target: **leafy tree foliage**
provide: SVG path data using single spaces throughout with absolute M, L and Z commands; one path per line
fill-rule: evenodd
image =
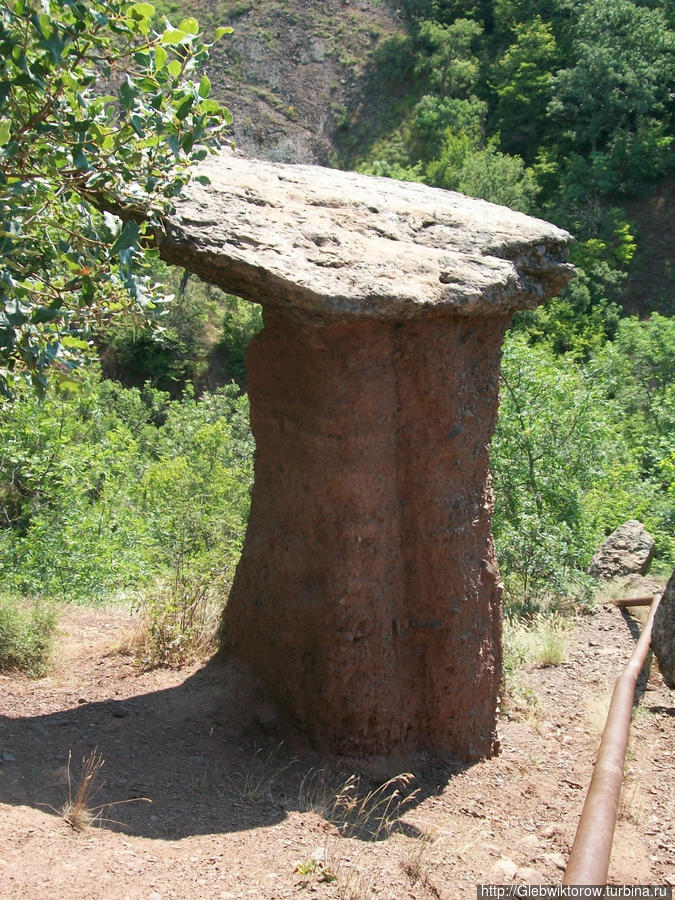
M 592 553 L 606 534 L 631 516 L 643 520 L 656 539 L 660 557 L 670 562 L 673 556 L 672 528 L 675 496 L 673 492 L 674 463 L 672 446 L 663 440 L 665 433 L 672 434 L 675 397 L 666 371 L 675 364 L 675 346 L 672 321 L 656 316 L 651 321 L 623 320 L 616 339 L 584 362 L 570 354 L 559 356 L 543 344 L 532 347 L 523 333 L 512 332 L 507 339 L 503 359 L 500 416 L 490 455 L 496 499 L 494 522 L 495 540 L 510 605 L 532 611 L 545 596 L 585 595 L 588 584 L 583 575 Z
M 466 133 L 454 134 L 448 128 L 440 156 L 427 166 L 427 180 L 438 186 L 459 191 L 467 195 L 481 198 L 529 213 L 534 209 L 538 186 L 533 176 L 526 168 L 522 159 L 501 153 L 492 141 L 484 148 L 475 145 Z
M 51 385 L 42 399 L 29 389 L 18 387 L 14 399 L 3 403 L 0 418 L 0 576 L 4 589 L 20 594 L 90 601 L 140 589 L 160 579 L 175 587 L 174 598 L 193 580 L 211 579 L 224 593 L 238 555 L 248 511 L 253 446 L 248 429 L 246 400 L 231 386 L 196 400 L 191 390 L 178 402 L 151 387 L 128 389 L 112 381 L 101 381 L 92 369 L 74 394 Z
M 431 21 L 422 22 L 417 31 L 418 59 L 416 70 L 439 96 L 467 99 L 477 80 L 479 69 L 479 61 L 472 51 L 472 46 L 482 32 L 481 26 L 473 20 L 458 18 L 450 26 Z
M 555 78 L 555 99 L 552 103 L 552 113 L 571 129 L 577 147 L 595 152 L 605 146 L 616 133 L 633 134 L 647 120 L 664 114 L 669 88 L 673 80 L 673 53 L 675 43 L 662 14 L 656 10 L 645 9 L 628 0 L 592 0 L 584 4 L 575 31 L 575 64 L 558 72 Z
M 578 274 L 562 293 L 540 309 L 519 314 L 505 348 L 500 419 L 492 450 L 496 503 L 494 530 L 509 601 L 531 611 L 546 593 L 584 595 L 584 568 L 604 534 L 631 516 L 644 520 L 655 537 L 661 558 L 672 559 L 673 483 L 675 464 L 667 438 L 673 431 L 672 392 L 665 373 L 674 366 L 672 322 L 659 315 L 646 322 L 622 319 L 622 291 L 639 239 L 621 206 L 623 197 L 643 193 L 672 166 L 672 135 L 667 92 L 672 81 L 672 10 L 665 3 L 634 0 L 545 0 L 500 0 L 472 5 L 422 0 L 403 4 L 409 23 L 409 50 L 419 55 L 409 100 L 396 127 L 376 140 L 361 168 L 382 174 L 417 179 L 542 215 L 571 231 L 577 239 L 570 253 Z M 468 36 L 470 23 L 474 37 L 453 47 L 453 40 Z
M 552 99 L 555 66 L 558 58 L 557 48 L 551 26 L 537 15 L 530 23 L 516 25 L 514 31 L 515 40 L 496 63 L 491 78 L 491 86 L 496 96 L 495 118 L 497 122 L 509 125 L 501 135 L 503 147 L 509 152 L 519 154 L 530 163 L 535 160 L 537 148 L 543 143 L 546 136 L 546 110 Z
M 89 343 L 92 328 L 100 327 L 121 311 L 133 309 L 144 315 L 157 306 L 158 299 L 147 264 L 153 229 L 188 179 L 188 166 L 216 146 L 230 117 L 221 104 L 210 98 L 210 83 L 206 74 L 196 81 L 196 72 L 209 56 L 195 19 L 186 17 L 177 28 L 167 22 L 157 30 L 151 3 L 120 4 L 114 0 L 55 0 L 38 8 L 26 0 L 0 2 L 0 357 L 0 391 L 24 372 L 40 387 L 46 386 L 46 369 L 53 364 L 65 377 Z M 217 37 L 230 29 L 218 29 Z

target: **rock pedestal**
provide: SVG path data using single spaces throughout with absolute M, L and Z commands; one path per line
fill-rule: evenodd
M 492 503 L 487 454 L 497 412 L 500 345 L 513 310 L 535 305 L 566 282 L 572 270 L 564 262 L 568 235 L 549 225 L 493 205 L 425 187 L 311 167 L 270 165 L 226 155 L 209 167 L 210 189 L 195 188 L 167 226 L 161 253 L 213 282 L 264 305 L 264 329 L 252 343 L 247 358 L 252 430 L 256 441 L 255 479 L 246 542 L 223 620 L 224 648 L 253 669 L 281 709 L 319 748 L 354 756 L 423 750 L 475 759 L 494 751 L 497 692 L 501 674 L 500 588 L 490 529 Z

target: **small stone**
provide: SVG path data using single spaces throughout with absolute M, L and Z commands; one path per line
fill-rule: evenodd
M 518 841 L 521 846 L 526 848 L 533 849 L 539 846 L 539 841 L 536 835 L 532 834 L 528 834 Z
M 504 857 L 500 857 L 494 865 L 492 870 L 495 881 L 505 880 L 505 882 L 513 880 L 515 875 L 518 870 L 518 866 L 510 858 Z
M 537 870 L 527 867 L 522 867 L 516 870 L 515 880 L 521 884 L 544 884 L 545 882 L 544 876 Z
M 547 823 L 542 827 L 541 832 L 542 836 L 548 839 L 552 838 L 554 835 L 562 833 L 563 829 L 561 824 L 557 822 Z
M 550 863 L 560 870 L 564 871 L 566 867 L 566 863 L 564 858 L 561 853 L 548 853 L 543 855 L 543 859 Z
M 314 860 L 318 863 L 325 864 L 327 857 L 327 849 L 325 845 L 321 845 L 323 846 L 318 846 L 313 849 L 309 857 Z
M 14 762 L 16 761 L 16 757 L 12 754 L 8 752 L 3 752 L 0 754 L 0 758 L 5 762 Z

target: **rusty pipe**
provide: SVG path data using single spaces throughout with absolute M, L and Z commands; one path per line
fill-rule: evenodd
M 607 876 L 622 784 L 624 763 L 630 728 L 636 681 L 649 651 L 653 619 L 660 600 L 658 595 L 652 602 L 648 618 L 632 655 L 616 682 L 601 742 L 588 791 L 563 879 L 563 885 L 605 885 Z
M 612 600 L 613 604 L 618 607 L 643 606 L 650 606 L 654 599 L 654 595 L 648 595 L 650 596 L 628 597 Z

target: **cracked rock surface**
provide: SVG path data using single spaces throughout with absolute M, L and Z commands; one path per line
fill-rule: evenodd
M 168 219 L 161 243 L 163 258 L 188 268 L 207 281 L 254 302 L 276 306 L 292 314 L 341 318 L 370 318 L 404 320 L 444 312 L 462 316 L 503 315 L 534 307 L 563 287 L 572 275 L 572 267 L 565 261 L 570 235 L 552 225 L 500 206 L 428 186 L 307 165 L 276 164 L 247 159 L 229 151 L 204 162 L 199 171 L 210 179 L 210 185 L 190 184 L 188 198 L 180 201 L 176 215 Z

